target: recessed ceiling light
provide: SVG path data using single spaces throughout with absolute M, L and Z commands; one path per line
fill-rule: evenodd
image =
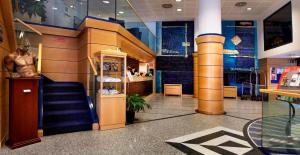
M 183 0 L 176 0 L 176 2 L 181 2 Z
M 111 3 L 109 1 L 105 0 L 101 2 L 103 2 L 103 3 L 107 4 Z
M 119 14 L 124 14 L 124 12 L 123 11 L 119 11 Z
M 249 7 L 248 6 L 247 11 L 252 11 L 252 9 L 253 8 Z
M 173 7 L 173 5 L 169 3 L 165 4 L 162 4 L 162 7 L 168 9 Z
M 179 9 L 176 10 L 179 12 L 181 12 L 183 10 L 179 8 Z
M 247 5 L 247 2 L 238 2 L 234 4 L 236 5 L 234 6 L 239 7 L 243 7 Z

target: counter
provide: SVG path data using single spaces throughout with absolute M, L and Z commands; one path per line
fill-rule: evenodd
M 139 94 L 139 95 L 143 96 L 147 96 L 152 94 L 153 92 L 153 77 L 133 77 L 130 81 L 128 78 L 127 87 L 127 95 Z

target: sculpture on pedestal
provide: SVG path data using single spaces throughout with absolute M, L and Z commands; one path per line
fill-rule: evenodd
M 17 48 L 16 52 L 8 54 L 8 55 L 4 57 L 4 65 L 9 72 L 10 72 L 10 76 L 14 78 L 22 77 L 25 78 L 34 77 L 38 76 L 38 75 L 36 71 L 35 65 L 37 61 L 37 59 L 35 55 L 31 52 L 29 51 L 30 45 L 29 41 L 27 40 L 25 40 L 22 47 L 21 48 Z

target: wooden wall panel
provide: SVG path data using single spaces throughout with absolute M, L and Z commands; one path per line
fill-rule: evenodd
M 50 35 L 44 34 L 42 37 L 43 50 L 42 63 L 42 73 L 48 77 L 49 78 L 55 81 L 60 81 L 77 82 L 79 81 L 78 76 L 78 69 L 79 53 L 79 49 L 78 38 L 71 37 L 67 36 L 60 36 Z M 66 30 L 66 33 L 69 33 L 70 30 Z M 36 28 L 36 25 L 31 25 L 35 28 Z M 41 26 L 37 27 L 40 28 Z
M 77 82 L 79 81 L 78 76 L 78 74 L 70 74 L 54 73 L 43 73 L 45 76 L 51 79 L 54 79 L 55 81 L 64 82 Z
M 43 60 L 42 71 L 44 73 L 58 73 L 65 74 L 63 73 L 72 74 L 77 74 L 78 72 L 78 63 L 76 60 L 75 62 L 69 61 L 64 61 L 48 60 Z
M 89 43 L 93 44 L 110 45 L 117 46 L 117 33 L 113 32 L 100 30 L 96 29 L 90 29 L 89 35 L 89 39 L 90 39 Z
M 8 80 L 6 79 L 7 73 L 3 68 L 3 60 L 4 56 L 8 54 L 12 50 L 10 49 L 15 48 L 15 42 L 11 41 L 15 41 L 14 32 L 11 25 L 12 25 L 12 18 L 11 5 L 10 1 L 0 1 L 0 24 L 2 28 L 3 32 L 3 41 L 0 45 L 0 148 L 8 138 L 8 131 L 9 121 L 8 116 L 9 112 L 9 106 L 8 99 L 9 91 Z
M 51 60 L 62 61 L 66 61 L 77 62 L 78 60 L 79 55 L 78 54 L 78 50 L 70 49 L 60 49 L 49 47 L 43 47 L 43 52 L 42 59 L 45 60 Z
M 133 58 L 138 59 L 143 62 L 149 62 L 155 60 L 155 55 L 151 50 L 124 28 L 117 24 L 90 19 L 86 19 L 85 21 L 78 31 L 73 30 L 56 28 L 31 24 L 31 26 L 43 33 L 42 42 L 43 43 L 42 72 L 51 79 L 57 81 L 79 81 L 84 85 L 88 92 L 92 91 L 93 74 L 88 59 L 88 57 L 94 58 L 94 53 L 107 49 L 113 49 L 120 48 L 125 52 L 129 53 Z

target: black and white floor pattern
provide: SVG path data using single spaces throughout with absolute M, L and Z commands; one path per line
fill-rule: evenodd
M 179 150 L 187 154 L 192 155 L 261 155 L 262 153 L 257 149 L 252 147 L 248 142 L 247 138 L 245 138 L 242 132 L 237 131 L 230 129 L 222 127 L 217 127 L 203 131 L 180 137 L 168 140 L 166 142 Z

